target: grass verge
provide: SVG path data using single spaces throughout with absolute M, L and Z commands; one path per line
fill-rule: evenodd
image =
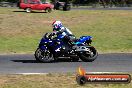
M 53 74 L 39 75 L 0 75 L 0 88 L 132 88 L 132 82 L 128 84 L 87 84 L 83 86 L 78 85 L 75 80 L 75 74 L 67 73 L 68 74 L 64 74 L 58 73 L 60 74 L 55 73 L 57 74 Z
M 121 11 L 115 10 L 117 11 L 108 10 L 102 11 L 104 10 L 81 10 L 61 11 L 54 11 L 50 13 L 37 12 L 31 13 L 25 13 L 23 10 L 11 8 L 12 9 L 6 8 L 0 8 L 0 53 L 24 53 L 22 52 L 29 53 L 33 53 L 37 47 L 39 42 L 39 41 L 44 33 L 53 31 L 52 30 L 52 26 L 51 25 L 54 20 L 61 20 L 65 26 L 69 28 L 78 38 L 83 35 L 89 35 L 93 36 L 93 41 L 92 45 L 96 47 L 99 52 L 113 53 L 116 52 L 132 52 L 132 25 L 132 11 Z

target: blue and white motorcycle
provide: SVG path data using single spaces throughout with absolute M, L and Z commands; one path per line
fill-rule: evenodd
M 55 36 L 51 36 L 51 33 L 46 33 L 41 40 L 37 49 L 34 54 L 37 61 L 47 63 L 60 60 L 64 60 L 65 58 L 65 60 L 78 61 L 80 59 L 85 62 L 91 62 L 95 60 L 97 58 L 98 54 L 97 50 L 92 46 L 91 47 L 92 37 L 90 36 L 83 36 L 79 38 L 81 39 L 77 39 L 71 44 L 69 44 L 69 42 L 65 40 L 64 36 L 60 34 L 61 35 Z M 73 35 L 72 37 L 74 37 Z

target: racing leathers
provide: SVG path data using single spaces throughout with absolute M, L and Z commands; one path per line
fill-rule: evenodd
M 53 34 L 58 36 L 60 34 L 64 36 L 64 41 L 67 41 L 71 46 L 75 40 L 75 38 L 71 31 L 67 28 L 66 27 L 62 27 L 59 31 L 57 31 L 53 29 Z

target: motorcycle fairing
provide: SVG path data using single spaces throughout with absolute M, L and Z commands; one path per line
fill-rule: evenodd
M 55 52 L 59 52 L 62 46 L 63 46 L 63 42 L 60 40 L 59 39 L 64 37 L 61 35 L 59 36 L 58 36 L 56 40 L 54 40 L 42 38 L 40 42 L 39 46 L 41 50 L 47 50 L 47 46 L 45 45 L 49 45 L 48 46 L 53 48 L 53 49 L 54 54 Z M 54 44 L 57 43 L 57 45 Z
M 78 45 L 82 44 L 87 41 L 91 39 L 93 37 L 89 36 L 83 36 L 81 37 L 80 38 L 77 42 L 73 43 L 77 45 Z

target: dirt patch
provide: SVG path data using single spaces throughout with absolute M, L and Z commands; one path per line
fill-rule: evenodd
M 7 83 L 7 79 L 2 77 L 1 79 L 0 77 L 0 85 L 2 85 L 6 83 Z
M 44 20 L 46 21 L 42 21 L 42 23 L 47 24 L 52 24 L 53 21 Z
M 0 88 L 20 88 L 18 87 L 25 88 L 108 88 L 106 87 L 113 88 L 118 88 L 116 87 L 123 88 L 130 88 L 132 85 L 132 83 L 126 84 L 88 84 L 81 86 L 77 84 L 76 79 L 74 74 L 68 74 L 68 73 L 66 74 L 62 73 L 64 74 L 59 73 L 61 74 L 56 74 L 40 75 L 6 75 L 5 78 L 9 81 L 5 83 L 4 82 L 0 84 L 1 86 Z M 0 76 L 2 78 L 3 80 L 3 76 Z
M 0 25 L 2 22 L 3 18 L 0 18 Z

